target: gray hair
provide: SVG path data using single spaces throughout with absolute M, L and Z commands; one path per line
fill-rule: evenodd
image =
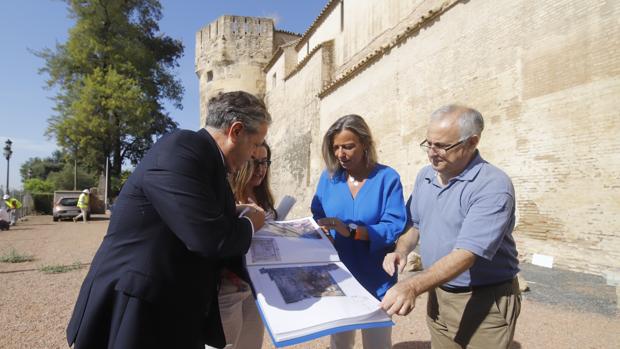
M 432 113 L 430 118 L 431 122 L 437 122 L 442 120 L 451 115 L 456 114 L 458 115 L 458 121 L 460 133 L 460 139 L 463 140 L 475 135 L 480 136 L 484 128 L 484 121 L 480 112 L 472 108 L 455 104 L 452 104 L 443 106 Z
M 264 103 L 259 99 L 253 95 L 243 91 L 235 91 L 233 92 L 220 93 L 209 100 L 207 108 L 206 126 L 215 128 L 221 130 L 225 130 L 236 121 L 241 122 L 247 129 L 248 133 L 253 133 L 257 132 L 260 125 L 264 123 L 271 124 L 271 117 Z
M 367 166 L 370 167 L 377 163 L 377 155 L 371 132 L 367 124 L 361 116 L 352 114 L 341 117 L 333 123 L 327 131 L 323 138 L 322 149 L 323 158 L 328 172 L 332 176 L 341 169 L 340 165 L 333 151 L 333 140 L 336 135 L 346 129 L 354 133 L 359 138 L 362 145 L 365 149 L 364 154 Z

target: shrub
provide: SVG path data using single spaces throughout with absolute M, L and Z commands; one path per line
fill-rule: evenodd
M 9 263 L 21 263 L 31 261 L 35 259 L 32 255 L 28 255 L 22 254 L 18 252 L 13 248 L 11 248 L 8 253 L 6 253 L 2 255 L 0 255 L 0 262 Z
M 32 196 L 34 203 L 34 210 L 42 214 L 52 214 L 53 200 L 53 193 L 33 193 Z
M 70 265 L 45 265 L 40 267 L 39 270 L 40 271 L 46 274 L 52 274 L 63 273 L 75 270 L 81 269 L 82 267 L 81 262 L 77 261 Z

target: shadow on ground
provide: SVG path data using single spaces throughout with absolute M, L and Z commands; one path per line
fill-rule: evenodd
M 32 228 L 26 227 L 22 227 L 19 225 L 14 225 L 16 226 L 11 226 L 9 230 L 14 231 L 19 231 L 32 230 Z
M 409 341 L 405 342 L 401 342 L 396 344 L 391 348 L 396 349 L 430 349 L 431 345 L 430 341 Z
M 89 221 L 108 221 L 110 220 L 109 216 L 103 215 L 91 215 Z M 72 219 L 63 219 L 55 223 L 69 223 L 73 224 L 74 223 L 79 223 L 84 221 L 82 219 L 80 219 L 76 222 L 73 222 Z M 54 223 L 49 223 L 52 224 Z
M 110 217 L 106 215 L 91 215 L 90 220 L 91 221 L 109 221 L 110 219 Z
M 50 215 L 50 223 L 34 223 L 27 219 L 25 220 L 20 220 L 15 227 L 22 226 L 20 225 L 38 226 L 42 226 L 53 225 L 52 219 Z
M 408 342 L 404 342 L 396 343 L 393 347 L 393 349 L 431 349 L 431 345 L 430 341 L 406 341 Z M 510 349 L 520 349 L 523 347 L 522 346 L 519 342 L 513 341 L 512 345 L 511 343 Z
M 88 221 L 109 221 L 109 217 L 102 216 L 100 217 L 90 217 L 92 218 Z
M 523 294 L 524 298 L 547 304 L 564 306 L 579 311 L 593 312 L 609 316 L 617 315 L 617 299 L 615 287 L 607 285 L 605 277 L 565 270 L 545 268 L 522 262 L 520 266 L 523 276 L 528 283 L 530 291 Z

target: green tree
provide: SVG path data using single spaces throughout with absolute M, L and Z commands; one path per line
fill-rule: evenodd
M 177 124 L 171 119 L 162 106 L 164 100 L 170 100 L 180 110 L 183 88 L 173 73 L 183 52 L 183 46 L 181 42 L 159 33 L 158 22 L 161 18 L 161 6 L 158 0 L 64 0 L 68 5 L 69 13 L 77 22 L 70 30 L 67 42 L 57 45 L 55 50 L 48 49 L 35 53 L 46 61 L 46 66 L 40 71 L 49 75 L 48 86 L 59 88 L 55 98 L 55 115 L 48 120 L 47 134 L 56 138 L 60 147 L 89 169 L 100 172 L 104 169 L 107 156 L 111 154 L 110 176 L 119 177 L 124 160 L 136 164 L 157 137 L 176 128 Z
M 60 171 L 64 165 L 65 154 L 59 151 L 55 151 L 51 157 L 43 158 L 36 157 L 28 159 L 20 168 L 20 172 L 21 176 L 24 180 L 37 178 L 38 179 L 45 180 L 50 173 Z
M 116 178 L 116 177 L 111 179 L 110 188 L 110 195 L 113 196 L 117 196 L 120 192 L 123 186 L 128 179 L 129 177 L 132 173 L 132 171 L 127 170 L 123 170 L 120 176 L 120 178 Z
M 72 163 L 65 163 L 65 164 L 61 171 L 50 173 L 47 180 L 52 186 L 54 190 L 74 190 L 74 167 Z M 81 190 L 85 188 L 90 188 L 97 185 L 97 177 L 96 172 L 90 172 L 85 170 L 83 166 L 78 165 L 77 188 L 75 189 Z
M 53 183 L 49 180 L 43 180 L 39 178 L 31 178 L 24 181 L 24 190 L 30 193 L 51 193 L 54 191 L 54 187 Z

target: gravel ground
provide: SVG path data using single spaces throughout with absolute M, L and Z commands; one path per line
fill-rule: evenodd
M 66 348 L 65 329 L 88 265 L 100 243 L 108 224 L 107 218 L 97 216 L 88 224 L 68 222 L 53 223 L 50 216 L 33 216 L 20 223 L 8 232 L 0 232 L 0 255 L 5 255 L 13 248 L 20 253 L 34 256 L 34 261 L 12 264 L 0 262 L 0 348 L 6 349 L 19 348 Z M 590 275 L 545 269 L 523 264 L 523 274 L 530 282 L 531 291 L 525 294 L 521 314 L 512 348 L 618 348 L 620 341 L 620 318 L 618 314 L 614 288 L 605 285 L 602 279 Z M 422 295 L 417 302 L 417 307 L 409 316 L 395 318 L 396 325 L 393 330 L 394 349 L 413 349 L 430 348 L 429 335 L 424 319 L 426 296 Z M 72 265 L 77 262 L 84 264 L 83 268 L 59 274 L 45 274 L 39 270 L 42 266 L 59 265 Z M 328 338 L 322 338 L 305 344 L 289 347 L 298 349 L 328 348 Z M 262 348 L 275 348 L 266 337 Z

